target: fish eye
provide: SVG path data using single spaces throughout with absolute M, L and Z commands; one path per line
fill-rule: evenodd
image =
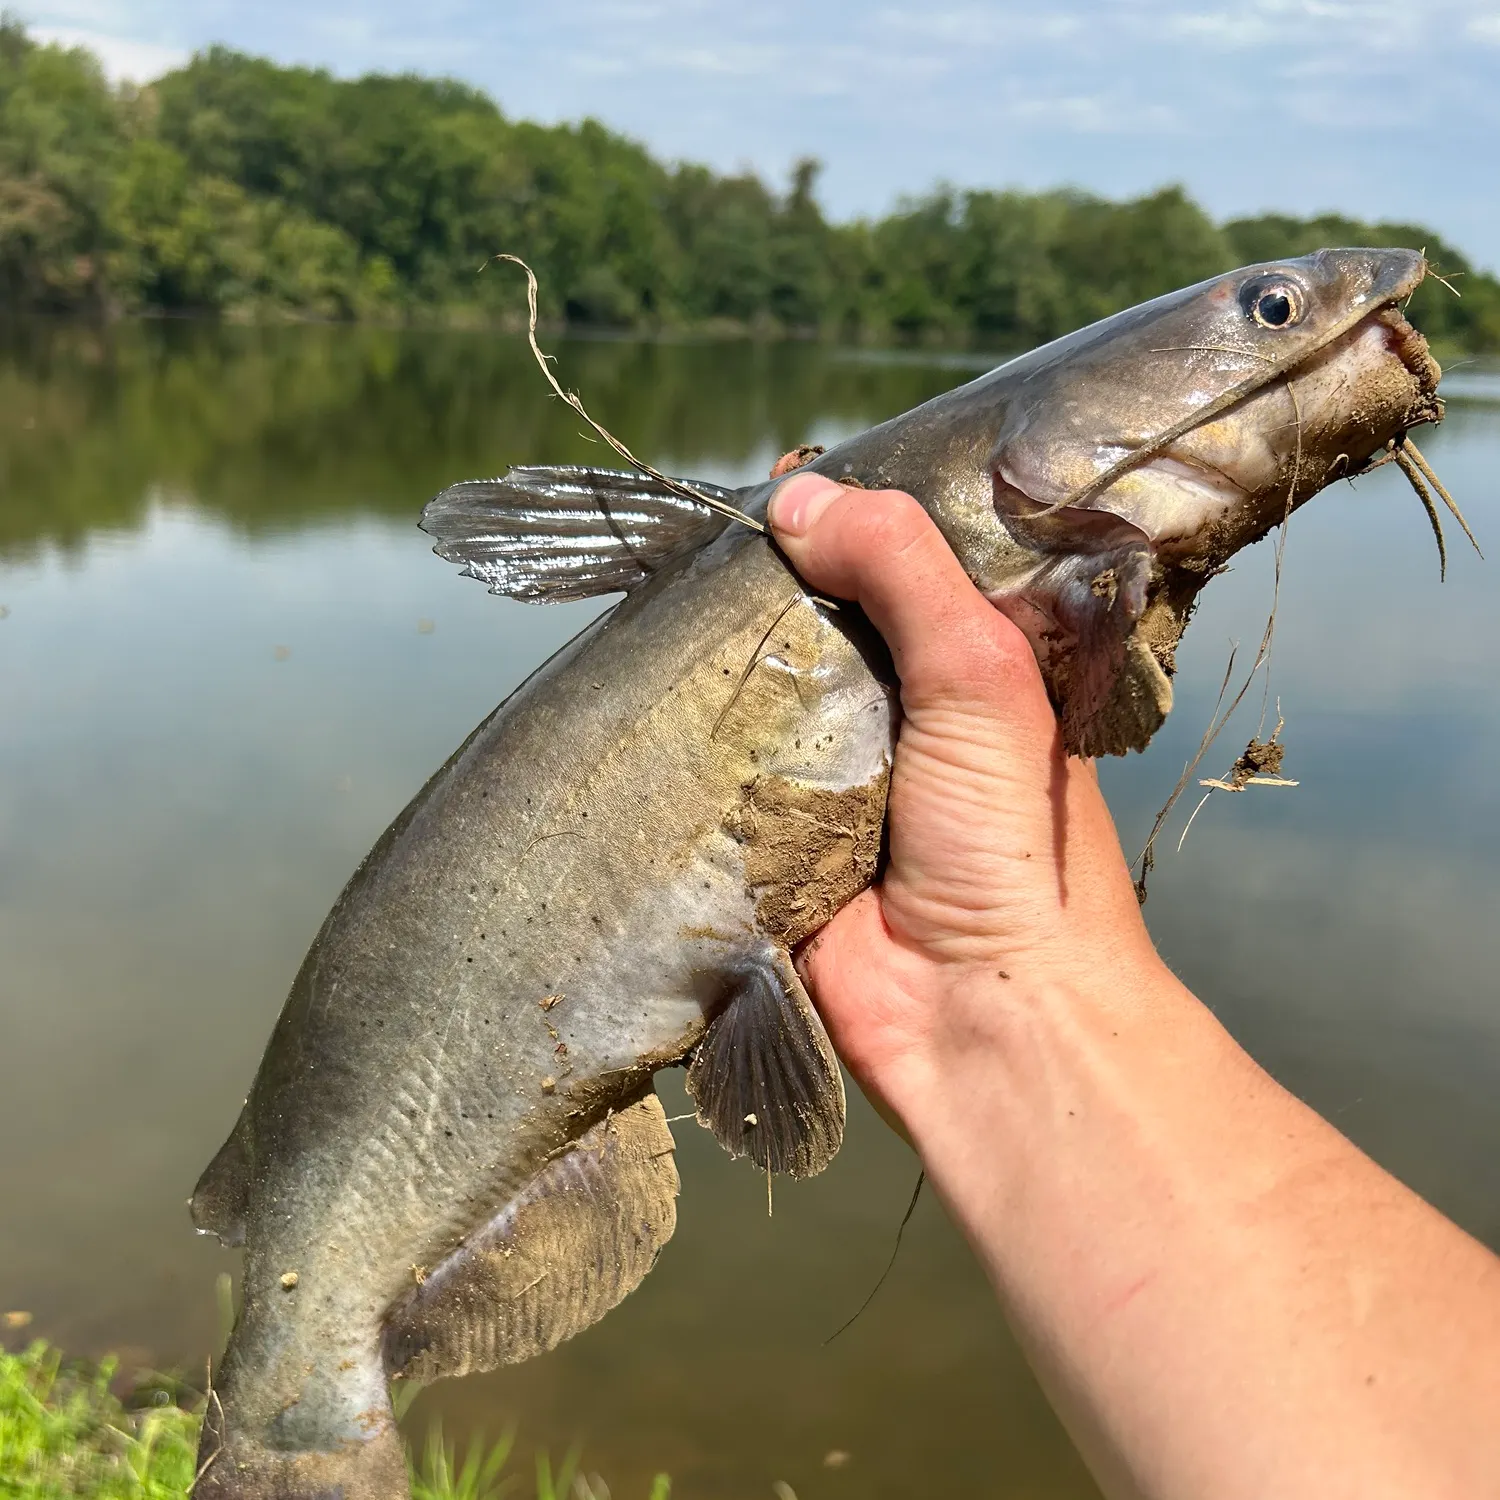
M 1300 320 L 1303 310 L 1302 290 L 1293 282 L 1278 278 L 1274 279 L 1255 279 L 1242 290 L 1241 299 L 1246 314 L 1260 326 L 1273 330 L 1289 327 Z

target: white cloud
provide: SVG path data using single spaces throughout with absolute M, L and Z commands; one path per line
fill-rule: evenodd
M 1266 18 L 1248 11 L 1198 13 L 1172 17 L 1167 23 L 1167 29 L 1173 35 L 1198 40 L 1229 49 L 1262 45 L 1267 38 Z
M 78 28 L 39 26 L 31 29 L 31 35 L 40 42 L 57 44 L 69 48 L 84 47 L 98 58 L 108 78 L 115 83 L 127 80 L 137 83 L 147 83 L 188 61 L 189 53 L 182 49 Z
M 773 74 L 785 61 L 785 54 L 782 48 L 746 45 L 731 40 L 719 45 L 663 49 L 655 54 L 653 60 L 658 66 L 703 74 L 746 77 Z
M 127 0 L 57 0 L 35 9 L 29 8 L 24 16 L 33 34 L 75 28 L 115 35 L 131 29 L 132 21 Z
M 1057 95 L 1014 100 L 1007 106 L 1006 113 L 1020 121 L 1053 125 L 1078 134 L 1171 133 L 1179 128 L 1179 118 L 1168 105 L 1100 95 Z
M 1403 0 L 1250 0 L 1246 4 L 1226 9 L 1185 11 L 1165 18 L 1166 33 L 1230 51 L 1303 42 L 1312 28 L 1339 32 L 1342 46 L 1354 42 L 1358 47 L 1413 45 L 1436 18 L 1436 7 L 1415 6 Z
M 992 5 L 969 5 L 943 9 L 920 6 L 909 9 L 888 6 L 875 14 L 874 23 L 882 29 L 903 35 L 909 41 L 924 40 L 967 48 L 1028 41 L 1057 42 L 1078 35 L 1085 25 L 1078 16 L 1059 9 L 1051 10 L 1003 11 Z
M 705 161 L 727 170 L 747 161 L 778 182 L 788 162 L 807 152 L 828 161 L 824 201 L 836 216 L 881 212 L 903 192 L 920 193 L 939 178 L 974 186 L 1068 182 L 1117 197 L 1179 179 L 1219 216 L 1275 207 L 1299 212 L 1380 204 L 1380 213 L 1430 224 L 1488 265 L 1500 263 L 1500 196 L 1475 185 L 1500 125 L 1500 0 L 758 0 L 749 5 L 713 0 L 421 0 L 122 0 L 0 0 L 20 8 L 41 36 L 95 47 L 112 76 L 151 77 L 212 42 L 349 76 L 371 70 L 451 74 L 492 92 L 511 117 L 561 121 L 593 114 L 667 158 Z

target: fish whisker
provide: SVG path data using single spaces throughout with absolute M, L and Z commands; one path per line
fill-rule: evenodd
M 1163 346 L 1150 349 L 1145 352 L 1154 353 L 1199 352 L 1213 352 L 1231 354 L 1258 360 L 1264 363 L 1274 365 L 1275 361 L 1269 357 L 1253 350 L 1227 345 L 1192 344 L 1181 346 Z
M 1369 475 L 1385 465 L 1395 461 L 1394 444 L 1389 444 L 1379 457 L 1373 457 L 1368 460 L 1358 469 L 1351 472 L 1343 477 L 1351 480 Z
M 1370 315 L 1370 308 L 1358 307 L 1345 316 L 1334 321 L 1310 347 L 1299 350 L 1295 358 L 1284 363 L 1265 356 L 1261 357 L 1271 373 L 1264 375 L 1248 375 L 1194 411 L 1168 426 L 1153 438 L 1106 467 L 1085 484 L 1039 511 L 1036 518 L 1051 516 L 1066 508 L 1084 506 L 1108 489 L 1125 474 L 1148 463 L 1169 449 L 1177 439 L 1269 386 L 1280 372 L 1290 381 L 1296 370 L 1304 367 L 1317 355 Z
M 1484 555 L 1462 512 L 1425 457 L 1409 438 L 1405 436 L 1399 445 L 1414 461 L 1424 476 L 1458 522 L 1477 554 L 1483 559 Z
M 1408 480 L 1419 499 L 1430 522 L 1438 549 L 1440 564 L 1440 581 L 1445 581 L 1447 558 L 1445 540 L 1440 518 L 1433 497 L 1415 463 L 1405 452 L 1402 446 L 1398 445 L 1392 447 L 1392 457 Z

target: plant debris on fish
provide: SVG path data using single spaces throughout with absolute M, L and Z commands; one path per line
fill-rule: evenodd
M 836 1058 L 791 960 L 792 950 L 877 877 L 900 700 L 887 652 L 857 610 L 809 595 L 763 530 L 773 480 L 734 491 L 643 472 L 528 466 L 447 488 L 422 515 L 439 553 L 500 593 L 535 602 L 625 592 L 625 600 L 586 629 L 485 720 L 396 820 L 350 879 L 299 971 L 238 1122 L 195 1190 L 194 1222 L 246 1251 L 242 1305 L 205 1424 L 199 1497 L 398 1497 L 407 1483 L 387 1382 L 479 1371 L 544 1352 L 596 1321 L 640 1283 L 675 1227 L 674 1139 L 652 1086 L 657 1069 L 685 1064 L 698 1120 L 766 1173 L 817 1174 L 840 1147 L 846 1106 Z M 1426 267 L 1408 250 L 1339 250 L 1223 275 L 1085 328 L 828 450 L 791 453 L 777 473 L 806 468 L 855 487 L 908 489 L 929 510 L 975 583 L 1031 640 L 1073 754 L 1143 749 L 1170 709 L 1176 645 L 1202 585 L 1319 489 L 1390 454 L 1413 425 L 1439 420 L 1438 369 L 1400 309 Z

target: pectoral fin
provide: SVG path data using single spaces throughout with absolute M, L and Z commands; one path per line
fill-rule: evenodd
M 693 1057 L 686 1082 L 699 1118 L 733 1156 L 748 1156 L 761 1168 L 797 1177 L 815 1176 L 827 1166 L 841 1145 L 845 1116 L 845 1095 L 836 1055 L 786 951 L 769 947 L 737 971 L 725 1005 L 713 1018 Z
M 593 1127 L 568 1152 L 552 1161 L 500 1212 L 435 1269 L 413 1268 L 420 1280 L 388 1316 L 383 1350 L 388 1372 L 426 1380 L 492 1369 L 546 1352 L 600 1319 L 641 1283 L 675 1227 L 678 1182 L 672 1136 L 657 1096 L 651 1094 Z
M 530 602 L 552 602 L 628 590 L 655 572 L 668 558 L 705 542 L 724 526 L 724 517 L 641 474 L 576 466 L 514 467 L 500 478 L 463 481 L 443 491 L 425 506 L 420 525 L 437 540 L 437 555 L 463 565 L 462 573 L 487 583 L 491 592 Z M 694 488 L 732 504 L 733 492 L 695 480 Z

